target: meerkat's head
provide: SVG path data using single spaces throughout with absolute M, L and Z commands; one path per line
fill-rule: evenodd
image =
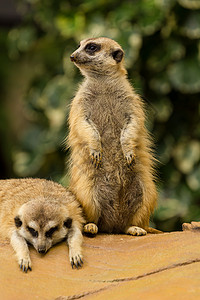
M 72 225 L 73 220 L 69 216 L 68 209 L 64 206 L 60 206 L 56 207 L 55 203 L 50 203 L 40 200 L 36 199 L 23 204 L 20 208 L 17 215 L 14 219 L 15 225 L 17 230 L 20 235 L 26 239 L 29 243 L 33 245 L 36 250 L 40 253 L 46 253 L 49 248 L 53 245 L 63 240 L 67 236 L 68 232 Z
M 119 44 L 113 40 L 108 38 L 101 37 L 99 38 L 94 38 L 88 39 L 81 41 L 79 46 L 77 50 L 73 52 L 70 58 L 81 71 L 85 76 L 91 75 L 92 76 L 105 75 L 109 76 L 115 74 L 126 74 L 126 71 L 124 67 L 124 54 L 123 50 Z

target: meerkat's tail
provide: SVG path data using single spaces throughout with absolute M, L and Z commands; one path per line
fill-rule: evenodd
M 147 233 L 155 234 L 159 234 L 164 233 L 162 231 L 149 227 L 144 229 L 148 232 Z

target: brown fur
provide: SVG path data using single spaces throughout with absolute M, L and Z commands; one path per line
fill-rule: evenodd
M 140 97 L 131 86 L 127 80 L 123 57 L 123 51 L 119 44 L 109 38 L 97 38 L 82 41 L 79 48 L 72 54 L 71 59 L 81 71 L 85 78 L 72 102 L 69 120 L 70 131 L 68 138 L 68 144 L 71 149 L 71 159 L 70 170 L 71 178 L 70 187 L 82 206 L 88 222 L 93 222 L 98 226 L 100 231 L 107 232 L 123 232 L 132 234 L 133 230 L 128 229 L 138 226 L 148 231 L 149 219 L 156 205 L 157 193 L 154 181 L 154 161 L 151 149 L 151 140 L 145 126 L 144 104 Z M 97 50 L 92 52 L 85 51 L 90 43 L 98 44 Z
M 28 250 L 27 241 L 33 245 L 38 252 L 44 253 L 52 246 L 67 237 L 69 248 L 69 254 L 72 265 L 81 263 L 82 257 L 81 249 L 82 239 L 82 225 L 84 221 L 81 209 L 73 194 L 60 185 L 51 181 L 40 179 L 10 179 L 10 180 L 0 180 L 0 237 L 10 239 L 12 245 L 16 253 L 19 265 L 26 273 L 31 267 L 31 263 Z M 34 228 L 38 233 L 38 237 L 32 236 L 27 227 Z M 56 227 L 55 232 L 47 238 L 46 234 L 50 229 Z M 66 220 L 70 226 L 66 226 Z M 17 221 L 15 225 L 14 217 Z M 80 257 L 80 261 L 77 261 L 78 257 Z M 72 218 L 72 223 L 70 223 Z

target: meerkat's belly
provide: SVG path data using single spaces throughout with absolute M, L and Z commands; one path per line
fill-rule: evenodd
M 98 171 L 100 172 L 96 177 L 94 189 L 95 193 L 94 196 L 99 203 L 101 214 L 98 223 L 99 230 L 102 232 L 115 233 L 120 233 L 124 231 L 131 223 L 133 216 L 141 205 L 142 203 L 143 194 L 140 182 L 138 175 L 134 172 L 128 171 L 121 172 L 119 167 L 113 172 L 109 172 L 103 169 Z
M 113 233 L 123 233 L 127 227 L 131 226 L 131 223 L 134 215 L 138 209 L 141 205 L 141 201 L 140 203 L 134 203 L 134 201 L 131 203 L 126 202 L 126 201 L 122 204 L 118 205 L 118 199 L 115 200 L 117 201 L 113 203 L 109 203 L 109 199 L 105 210 L 105 205 L 101 206 L 101 215 L 98 221 L 98 227 L 100 232 Z
M 116 198 L 116 203 L 109 203 L 109 199 L 105 210 L 105 204 L 102 208 L 101 211 L 101 215 L 98 221 L 98 227 L 100 232 L 113 233 L 123 233 L 125 230 L 127 226 L 131 224 L 131 218 L 133 215 L 133 211 L 128 207 L 127 203 L 124 203 L 124 204 L 120 206 L 117 202 L 118 202 Z
M 123 160 L 123 156 L 122 149 L 120 141 L 121 132 L 125 123 L 124 115 L 125 115 L 124 109 L 114 105 L 103 105 L 98 105 L 98 111 L 95 110 L 95 102 L 90 108 L 90 118 L 95 125 L 98 131 L 101 138 L 102 153 L 102 157 L 103 161 L 112 164 L 121 163 Z
M 112 95 L 106 95 L 99 94 L 101 95 L 96 95 L 86 100 L 87 104 L 85 104 L 85 110 L 88 113 L 89 117 L 94 123 L 97 127 L 101 136 L 105 135 L 109 136 L 110 135 L 115 135 L 113 136 L 119 135 L 126 121 L 126 114 L 130 111 L 128 102 L 127 104 L 125 100 L 120 99 L 116 99 L 115 95 L 111 94 Z

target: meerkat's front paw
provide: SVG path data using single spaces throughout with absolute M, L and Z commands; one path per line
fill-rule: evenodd
M 72 268 L 72 270 L 75 266 L 77 269 L 82 267 L 83 263 L 83 258 L 81 253 L 81 249 L 78 247 L 73 247 L 72 249 L 72 246 L 69 250 L 69 257 Z
M 96 235 L 98 232 L 98 228 L 96 224 L 92 223 L 89 223 L 85 225 L 83 229 L 83 232 L 87 234 L 94 235 Z
M 27 273 L 28 270 L 32 271 L 31 264 L 31 262 L 30 257 L 28 257 L 24 258 L 19 259 L 19 261 L 18 261 L 20 269 L 24 272 Z
M 92 150 L 90 151 L 91 157 L 91 161 L 95 168 L 97 169 L 101 167 L 102 157 L 102 152 L 100 151 Z
M 75 267 L 78 269 L 82 267 L 83 263 L 83 258 L 81 254 L 75 254 L 74 256 L 70 256 L 70 262 L 73 270 L 74 266 Z
M 130 235 L 137 236 L 142 236 L 147 234 L 146 230 L 143 229 L 139 227 L 135 226 L 132 226 L 128 228 L 125 233 Z
M 133 152 L 129 152 L 125 154 L 125 155 L 127 162 L 129 168 L 132 169 L 134 168 L 136 161 L 136 157 L 134 153 Z
M 74 224 L 71 229 L 68 233 L 68 238 L 69 254 L 69 258 L 72 268 L 72 270 L 75 266 L 77 269 L 82 267 L 83 263 L 82 250 L 82 242 L 83 238 L 81 230 Z

